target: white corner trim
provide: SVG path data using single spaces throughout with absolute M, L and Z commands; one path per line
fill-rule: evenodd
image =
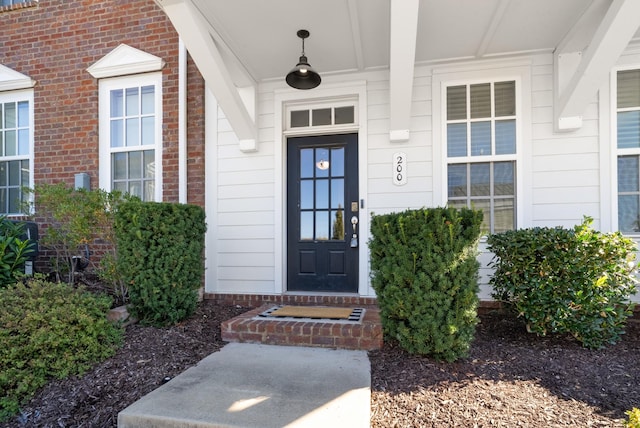
M 6 91 L 13 90 L 26 89 L 34 87 L 36 83 L 36 81 L 25 75 L 7 67 L 0 64 L 0 91 Z
M 165 66 L 165 61 L 161 58 L 155 56 L 125 44 L 121 44 L 88 68 L 87 71 L 95 78 L 113 77 L 161 70 Z

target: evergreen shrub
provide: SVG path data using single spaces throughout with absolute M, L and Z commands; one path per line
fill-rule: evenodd
M 628 299 L 635 291 L 636 282 L 635 243 L 619 233 L 601 233 L 592 229 L 592 219 L 586 217 L 582 223 L 571 229 L 542 227 L 523 229 L 488 236 L 488 247 L 495 255 L 491 265 L 496 269 L 490 281 L 495 299 L 503 302 L 525 321 L 528 331 L 541 335 L 549 333 L 570 333 L 587 348 L 600 348 L 618 341 L 624 329 L 627 318 L 632 314 L 633 305 Z
M 174 324 L 186 318 L 194 312 L 198 301 L 198 290 L 201 286 L 204 269 L 203 253 L 204 247 L 204 234 L 206 230 L 204 210 L 199 206 L 169 203 L 144 202 L 132 200 L 121 204 L 115 216 L 115 228 L 118 252 L 117 267 L 129 288 L 130 310 L 131 314 L 144 324 L 162 326 Z
M 62 283 L 51 283 L 37 278 L 26 282 L 20 282 L 0 290 L 0 420 L 4 420 L 17 412 L 21 403 L 33 395 L 36 390 L 44 385 L 52 378 L 63 378 L 73 375 L 80 375 L 94 364 L 113 355 L 122 340 L 122 328 L 108 321 L 106 315 L 111 305 L 111 299 Z
M 8 220 L 5 216 L 0 216 L 0 288 L 16 283 L 18 278 L 23 271 L 26 262 L 35 251 L 35 243 L 23 238 L 25 224 Z
M 483 215 L 481 211 L 467 209 L 434 208 L 413 210 L 383 215 L 373 215 L 371 228 L 372 238 L 370 242 L 372 283 L 377 295 L 384 333 L 387 337 L 397 340 L 402 347 L 410 353 L 431 355 L 435 358 L 450 361 L 467 355 L 474 336 L 477 322 L 478 286 L 477 279 L 479 266 L 476 257 Z

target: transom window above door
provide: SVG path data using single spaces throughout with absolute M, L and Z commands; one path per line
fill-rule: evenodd
M 342 102 L 341 103 L 325 104 L 314 106 L 290 106 L 287 110 L 287 118 L 286 129 L 293 130 L 312 129 L 322 127 L 334 127 L 355 125 L 357 123 L 355 102 L 346 103 Z

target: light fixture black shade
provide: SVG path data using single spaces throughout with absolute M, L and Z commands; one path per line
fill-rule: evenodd
M 309 32 L 306 30 L 300 30 L 296 33 L 302 40 L 302 55 L 300 56 L 298 64 L 287 74 L 286 81 L 288 85 L 296 89 L 301 89 L 303 90 L 315 88 L 321 83 L 321 77 L 309 64 L 304 51 L 304 39 L 309 36 Z

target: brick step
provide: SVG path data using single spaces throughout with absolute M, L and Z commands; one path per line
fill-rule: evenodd
M 229 342 L 256 343 L 272 345 L 303 346 L 359 350 L 373 350 L 382 348 L 383 338 L 380 320 L 379 309 L 375 307 L 366 307 L 360 321 L 353 322 L 326 320 L 265 318 L 260 315 L 272 308 L 274 304 L 267 304 L 251 310 L 243 314 L 222 323 L 221 327 L 222 339 Z

